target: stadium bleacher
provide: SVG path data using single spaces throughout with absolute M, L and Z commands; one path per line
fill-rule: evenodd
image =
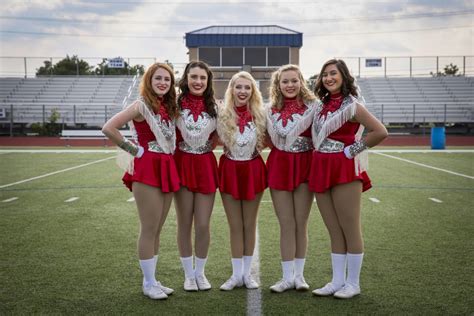
M 122 109 L 123 104 L 130 100 L 134 100 L 138 94 L 138 84 L 139 78 L 135 76 L 109 76 L 99 77 L 77 76 L 54 76 L 50 77 L 24 78 L 0 78 L 0 111 L 7 113 L 0 121 L 11 122 L 10 112 L 13 107 L 13 122 L 18 123 L 25 123 L 46 122 L 54 109 L 60 114 L 60 123 L 68 125 L 84 124 L 88 126 L 101 126 L 109 118 Z
M 472 77 L 457 76 L 459 77 L 437 77 L 359 78 L 358 83 L 370 111 L 385 124 L 394 123 L 472 123 L 474 119 L 473 113 L 474 105 L 474 81 Z
M 77 76 L 53 76 L 51 77 L 23 78 L 0 78 L 0 113 L 5 113 L 0 118 L 0 123 L 7 123 L 11 121 L 10 111 L 13 107 L 13 122 L 27 124 L 47 121 L 52 111 L 56 110 L 60 115 L 60 123 L 71 127 L 79 124 L 90 127 L 99 127 L 110 117 L 122 109 L 123 102 L 127 103 L 135 99 L 138 95 L 139 78 L 127 76 L 109 76 L 99 77 Z M 433 123 L 474 123 L 474 78 L 462 76 L 447 77 L 407 77 L 361 78 L 357 80 L 370 111 L 385 124 L 397 123 L 408 124 Z

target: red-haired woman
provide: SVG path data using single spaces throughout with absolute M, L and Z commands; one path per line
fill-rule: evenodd
M 173 156 L 176 138 L 175 133 L 175 119 L 178 113 L 174 85 L 175 81 L 173 71 L 167 64 L 155 63 L 149 67 L 145 73 L 141 82 L 139 99 L 111 118 L 102 128 L 103 133 L 123 150 L 135 157 L 123 177 L 123 182 L 133 193 L 137 206 L 140 223 L 140 232 L 138 242 L 138 253 L 140 266 L 143 273 L 143 294 L 153 299 L 165 299 L 173 293 L 172 289 L 163 286 L 155 278 L 155 274 L 160 244 L 160 234 L 171 204 L 173 193 L 179 189 L 179 179 Z M 123 137 L 118 129 L 129 122 L 133 127 L 137 142 L 132 142 Z

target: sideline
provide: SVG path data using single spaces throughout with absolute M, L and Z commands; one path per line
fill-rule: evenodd
M 117 158 L 114 156 L 98 160 L 83 164 L 68 168 L 56 171 L 42 175 L 31 178 L 18 181 L 13 183 L 2 185 L 0 186 L 0 190 L 1 189 L 19 184 L 39 179 L 67 171 L 73 170 L 87 166 L 98 163 L 108 160 Z
M 377 154 L 386 157 L 399 160 L 413 164 L 423 167 L 439 171 L 444 172 L 455 175 L 471 179 L 474 179 L 474 176 L 471 176 L 459 173 L 444 169 L 435 167 L 421 163 L 420 163 L 410 160 L 394 156 L 378 152 L 374 152 Z

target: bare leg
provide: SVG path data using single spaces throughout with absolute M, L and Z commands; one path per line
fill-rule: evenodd
M 137 182 L 133 182 L 132 187 L 133 193 L 136 201 L 140 223 L 140 232 L 138 240 L 138 255 L 141 260 L 152 259 L 155 253 L 155 242 L 156 236 L 159 236 L 163 224 L 169 211 L 164 209 L 165 207 L 164 202 L 167 194 L 163 193 L 160 189 Z
M 260 192 L 262 193 L 257 194 L 254 200 L 248 201 L 244 200 L 242 201 L 243 211 L 242 213 L 243 217 L 243 229 L 244 233 L 243 244 L 243 256 L 253 256 L 255 246 L 256 238 L 256 233 L 257 219 L 260 202 L 264 192 Z
M 308 236 L 307 227 L 313 198 L 313 194 L 309 191 L 307 183 L 303 183 L 293 192 L 294 200 L 294 213 L 296 225 L 296 249 L 295 258 L 305 258 L 307 249 L 308 240 Z
M 360 215 L 362 184 L 359 180 L 349 183 L 335 186 L 332 190 L 333 203 L 339 220 L 340 227 L 341 227 L 345 237 L 348 253 L 363 253 L 364 249 L 361 227 Z
M 215 193 L 209 194 L 194 193 L 194 217 L 195 239 L 195 251 L 196 257 L 203 258 L 207 258 L 210 242 L 210 217 L 212 213 L 215 197 Z
M 242 258 L 244 251 L 244 231 L 242 203 L 241 200 L 235 200 L 231 195 L 221 192 L 221 196 L 223 203 L 228 222 L 229 228 L 232 258 Z
M 272 199 L 273 203 L 280 227 L 280 246 L 282 261 L 290 261 L 294 260 L 296 252 L 296 224 L 294 212 L 293 192 L 270 189 Z
M 346 246 L 346 241 L 341 227 L 339 221 L 333 202 L 332 192 L 329 190 L 323 193 L 315 193 L 317 204 L 321 215 L 327 229 L 329 233 L 331 242 L 331 249 L 332 253 L 341 254 L 346 254 L 347 251 Z
M 154 253 L 156 256 L 159 252 L 160 240 L 160 233 L 164 224 L 170 209 L 171 204 L 173 196 L 173 193 L 163 193 L 164 197 L 163 202 L 163 210 L 165 213 L 163 217 L 162 215 L 162 220 L 159 224 L 159 227 L 158 232 L 155 238 L 155 242 Z
M 175 202 L 177 218 L 177 240 L 179 252 L 181 257 L 188 257 L 192 256 L 192 230 L 194 207 L 194 193 L 190 191 L 185 187 L 181 187 L 179 191 L 175 193 Z

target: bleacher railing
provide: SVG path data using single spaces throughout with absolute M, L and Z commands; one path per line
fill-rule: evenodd
M 451 64 L 456 65 L 459 69 L 458 74 L 468 76 L 474 76 L 474 56 L 470 55 L 462 56 L 347 56 L 337 57 L 346 61 L 353 74 L 359 77 L 393 77 L 402 76 L 406 77 L 415 76 L 431 76 L 431 73 L 443 72 L 443 68 L 447 65 Z M 65 57 L 30 57 L 0 56 L 0 77 L 19 77 L 30 78 L 34 77 L 38 68 L 44 66 L 44 60 L 54 64 L 63 59 Z M 144 65 L 145 67 L 159 60 L 155 57 L 124 57 L 124 59 L 130 66 L 139 65 Z M 77 56 L 77 58 L 85 61 L 91 66 L 96 66 L 102 62 L 105 57 L 89 57 Z M 187 61 L 171 61 L 177 74 L 182 74 Z M 318 73 L 319 69 L 303 69 L 305 74 Z

